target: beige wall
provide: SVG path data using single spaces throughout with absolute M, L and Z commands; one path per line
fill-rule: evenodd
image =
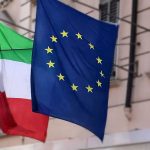
M 14 1 L 10 3 L 7 8 L 4 9 L 7 10 L 8 13 L 14 22 L 15 23 L 19 25 L 28 29 L 31 28 L 31 2 L 28 0 L 12 0 Z M 14 27 L 19 33 L 24 35 L 28 37 L 30 37 L 30 34 L 26 31 L 22 29 L 18 28 L 15 28 L 15 25 Z
M 137 36 L 137 42 L 141 42 L 140 46 L 136 46 L 136 59 L 139 63 L 138 72 L 138 76 L 134 79 L 133 95 L 132 99 L 133 103 L 132 116 L 132 120 L 130 121 L 126 118 L 124 110 L 124 106 L 126 94 L 127 78 L 127 72 L 123 71 L 124 70 L 117 69 L 117 78 L 116 76 L 117 81 L 111 81 L 112 86 L 110 88 L 108 118 L 106 130 L 106 134 L 111 136 L 111 134 L 134 131 L 138 130 L 149 129 L 150 127 L 150 116 L 149 118 L 150 110 L 150 77 L 147 76 L 147 72 L 150 72 L 150 32 L 146 32 Z M 60 120 L 56 119 L 52 119 L 49 124 L 47 142 L 73 138 L 78 138 L 76 139 L 84 138 L 82 139 L 93 137 L 95 138 L 93 134 L 83 128 L 73 124 Z M 4 138 L 0 138 L 0 147 L 3 147 L 15 145 L 19 145 L 23 143 L 26 144 L 38 142 L 29 138 L 24 138 L 24 140 L 20 137 L 6 137 Z M 124 46 L 118 46 L 117 57 L 117 61 L 118 65 L 123 66 L 128 69 L 129 53 L 129 44 Z M 12 16 L 17 23 L 19 23 L 20 18 L 26 15 L 30 12 L 30 6 L 26 6 L 24 10 L 20 9 L 20 4 L 21 0 L 19 1 L 16 0 L 13 6 L 10 6 L 12 11 Z M 118 43 L 130 43 L 130 24 L 120 21 L 120 27 Z M 131 20 L 131 0 L 120 0 L 120 18 L 125 17 L 126 20 Z M 138 13 L 138 24 L 142 25 L 150 29 L 150 9 L 145 11 Z M 66 0 L 66 3 L 77 9 L 83 11 L 81 12 L 87 13 L 92 10 L 88 8 L 75 3 L 72 3 L 68 0 Z M 139 0 L 139 10 L 142 10 L 150 6 L 150 0 Z M 98 8 L 99 0 L 81 0 L 84 2 L 97 8 Z M 88 15 L 98 19 L 99 15 L 98 11 L 94 11 Z M 25 25 L 26 28 L 30 27 L 30 21 L 27 19 L 26 24 L 20 23 L 21 25 Z M 138 32 L 141 32 L 142 30 L 138 28 Z M 35 14 L 32 12 L 32 16 Z

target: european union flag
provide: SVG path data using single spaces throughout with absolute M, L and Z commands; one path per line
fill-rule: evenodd
M 37 10 L 36 27 L 32 63 L 32 73 L 31 77 L 33 110 L 35 112 L 41 113 L 72 122 L 86 128 L 98 136 L 101 140 L 103 139 L 107 115 L 109 84 L 114 54 L 115 44 L 117 37 L 118 26 L 99 21 L 85 15 L 62 3 L 56 0 L 37 0 Z

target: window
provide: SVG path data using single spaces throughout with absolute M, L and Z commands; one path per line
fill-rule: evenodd
M 100 16 L 101 20 L 115 23 L 118 22 L 119 12 L 119 0 L 101 0 L 100 7 Z
M 119 12 L 119 0 L 100 0 L 100 8 L 99 6 L 100 12 L 100 19 L 104 21 L 113 22 L 111 23 L 116 23 L 118 22 Z M 116 67 L 113 67 L 112 74 L 112 79 L 115 79 L 116 77 Z M 114 63 L 116 63 L 116 58 L 117 50 L 117 46 L 116 48 L 114 60 Z

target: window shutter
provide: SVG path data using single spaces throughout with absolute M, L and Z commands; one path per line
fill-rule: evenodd
M 108 3 L 104 3 L 106 4 L 102 4 L 100 5 L 101 15 L 100 13 L 101 17 L 100 15 L 101 20 L 106 21 L 108 21 L 109 16 L 107 15 L 108 13 Z
M 100 5 L 100 16 L 101 20 L 115 23 L 118 22 L 118 18 L 117 18 L 119 15 L 119 0 L 102 0 L 102 3 Z
M 118 0 L 112 0 L 110 3 L 110 20 L 109 21 L 114 23 L 118 22 L 118 18 L 117 18 L 119 14 L 119 4 Z

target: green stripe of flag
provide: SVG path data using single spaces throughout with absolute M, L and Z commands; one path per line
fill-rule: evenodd
M 0 24 L 0 55 L 0 59 L 5 59 L 10 60 L 17 61 L 25 63 L 31 64 L 31 60 L 32 50 L 28 49 L 33 47 L 33 41 L 19 34 L 15 31 L 11 29 L 5 25 L 1 23 Z M 21 49 L 22 50 L 17 50 L 17 49 Z

